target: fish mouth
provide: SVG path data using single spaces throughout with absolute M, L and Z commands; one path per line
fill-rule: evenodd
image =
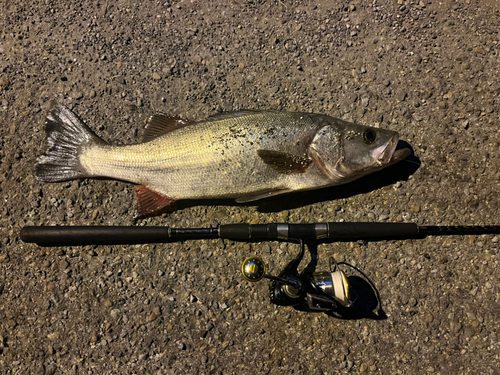
M 376 157 L 378 166 L 385 166 L 391 165 L 400 161 L 406 158 L 411 153 L 410 149 L 406 148 L 400 149 L 396 149 L 399 141 L 399 136 L 396 134 L 385 144 L 381 146 L 374 150 L 374 155 L 379 155 Z

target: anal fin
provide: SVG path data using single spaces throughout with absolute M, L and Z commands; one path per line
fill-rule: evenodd
M 170 198 L 143 185 L 138 185 L 140 186 L 136 186 L 137 206 L 136 208 L 138 216 L 148 216 L 169 206 L 175 202 L 175 200 Z

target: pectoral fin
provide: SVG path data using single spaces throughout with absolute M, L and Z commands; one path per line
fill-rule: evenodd
M 259 156 L 265 164 L 269 165 L 273 169 L 281 173 L 288 174 L 301 173 L 305 173 L 307 169 L 311 164 L 312 160 L 306 157 L 300 156 L 278 151 L 259 149 L 257 152 Z
M 273 190 L 269 189 L 271 190 L 267 190 L 256 193 L 255 194 L 247 195 L 237 198 L 236 201 L 238 203 L 245 203 L 254 201 L 282 194 L 288 193 L 294 191 L 290 189 L 281 189 Z

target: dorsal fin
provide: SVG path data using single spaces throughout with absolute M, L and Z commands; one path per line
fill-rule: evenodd
M 161 113 L 153 115 L 148 119 L 142 141 L 147 142 L 173 131 L 195 123 L 197 122 L 183 120 L 178 117 L 169 116 Z
M 261 114 L 270 111 L 249 110 L 241 110 L 239 111 L 224 112 L 210 116 L 206 121 L 218 121 L 228 119 L 253 115 Z

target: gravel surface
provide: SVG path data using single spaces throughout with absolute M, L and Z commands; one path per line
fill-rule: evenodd
M 248 255 L 258 255 L 267 262 L 274 275 L 297 254 L 297 245 L 276 242 L 247 244 L 218 240 L 152 245 L 43 248 L 20 241 L 19 230 L 26 225 L 166 225 L 178 227 L 205 227 L 226 223 L 349 221 L 415 222 L 420 225 L 500 224 L 499 42 L 500 14 L 498 1 L 475 0 L 271 1 L 154 1 L 106 0 L 78 2 L 57 0 L 0 2 L 0 188 L 3 201 L 0 210 L 0 373 L 9 374 L 321 374 L 349 373 L 416 374 L 499 374 L 499 236 L 460 236 L 384 242 L 319 244 L 319 269 L 325 269 L 331 256 L 360 268 L 379 289 L 384 316 L 341 320 L 324 314 L 310 314 L 268 303 L 268 283 L 247 284 L 240 275 L 240 264 Z M 44 185 L 34 180 L 33 165 L 43 149 L 45 116 L 56 101 L 70 107 L 104 140 L 127 145 L 139 141 L 147 117 L 158 111 L 197 121 L 218 112 L 245 108 L 316 112 L 397 131 L 413 148 L 421 166 L 405 162 L 343 187 L 286 196 L 243 205 L 228 201 L 183 202 L 175 213 L 134 221 L 134 186 L 120 181 L 86 180 Z

